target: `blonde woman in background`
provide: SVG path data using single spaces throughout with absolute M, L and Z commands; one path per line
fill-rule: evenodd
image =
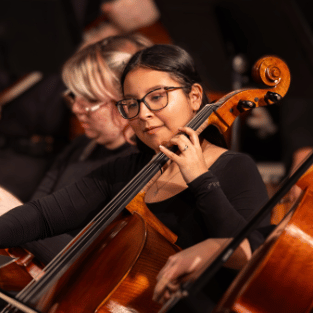
M 68 89 L 64 95 L 71 109 L 84 129 L 84 134 L 76 138 L 59 154 L 54 163 L 41 182 L 33 195 L 32 200 L 44 197 L 75 182 L 103 164 L 114 160 L 115 158 L 128 155 L 137 151 L 136 147 L 126 141 L 130 140 L 131 134 L 127 129 L 127 121 L 121 117 L 115 106 L 115 102 L 121 99 L 122 95 L 119 81 L 122 70 L 132 55 L 137 51 L 151 44 L 150 40 L 140 35 L 130 35 L 126 36 L 115 36 L 109 37 L 87 46 L 76 52 L 64 65 L 62 71 L 62 78 Z M 31 252 L 40 260 L 46 264 L 79 232 L 83 226 L 65 234 L 25 244 L 25 248 Z M 5 211 L 13 207 L 7 204 Z M 14 206 L 19 205 L 15 201 Z

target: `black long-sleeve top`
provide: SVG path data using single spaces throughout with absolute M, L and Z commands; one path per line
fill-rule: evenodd
M 267 195 L 265 187 L 253 161 L 249 156 L 228 151 L 221 155 L 208 171 L 189 184 L 189 188 L 171 198 L 159 203 L 147 204 L 152 212 L 169 228 L 178 235 L 178 243 L 183 249 L 204 239 L 212 237 L 220 238 L 234 236 L 236 232 L 244 226 L 249 218 L 267 201 Z M 109 202 L 143 166 L 149 162 L 151 156 L 140 153 L 120 158 L 109 164 L 101 167 L 77 182 L 46 197 L 32 201 L 8 212 L 0 218 L 0 247 L 18 246 L 30 241 L 53 236 L 79 228 L 83 225 Z M 249 240 L 253 250 L 261 243 L 263 239 L 261 234 L 255 231 Z M 263 224 L 269 223 L 268 219 Z
M 170 229 L 178 236 L 177 244 L 182 248 L 186 248 L 208 238 L 215 238 L 231 237 L 239 230 L 246 225 L 247 221 L 267 200 L 267 192 L 260 175 L 254 162 L 250 157 L 244 154 L 231 152 L 224 152 L 210 168 L 208 172 L 204 173 L 189 184 L 187 189 L 169 199 L 156 203 L 148 204 L 149 209 Z M 151 156 L 139 153 L 117 159 L 112 163 L 104 165 L 74 184 L 45 197 L 20 206 L 0 217 L 0 247 L 20 246 L 24 243 L 74 230 L 81 227 L 109 202 L 142 167 L 150 161 Z M 181 312 L 195 313 L 210 312 L 231 283 L 237 272 L 226 268 L 221 268 L 202 291 L 179 302 L 171 312 Z M 257 229 L 248 237 L 252 250 L 256 249 L 263 241 L 263 235 Z M 262 226 L 269 225 L 269 218 L 262 222 Z

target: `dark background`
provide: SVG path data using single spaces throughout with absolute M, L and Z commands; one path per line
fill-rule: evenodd
M 284 135 L 295 124 L 295 118 L 303 118 L 304 124 L 313 124 L 307 118 L 312 116 L 313 56 L 312 13 L 310 0 L 188 0 L 155 0 L 161 14 L 160 20 L 168 32 L 173 42 L 185 48 L 194 58 L 200 73 L 208 90 L 227 92 L 232 90 L 237 81 L 244 87 L 253 84 L 250 74 L 251 68 L 258 58 L 268 54 L 276 55 L 285 60 L 290 69 L 292 80 L 289 91 L 279 107 L 275 106 L 268 109 L 274 121 L 278 126 L 278 132 L 271 137 L 259 140 L 254 130 L 244 129 L 241 136 L 241 150 L 254 156 L 257 161 L 287 159 L 287 164 L 295 145 L 292 141 L 288 142 L 291 134 Z M 62 64 L 76 49 L 80 41 L 84 27 L 99 15 L 99 7 L 101 0 L 2 0 L 0 4 L 0 90 L 26 72 L 38 70 L 45 74 L 58 73 Z M 235 71 L 232 64 L 234 58 L 240 55 L 247 65 L 240 75 Z M 298 135 L 294 133 L 296 143 Z

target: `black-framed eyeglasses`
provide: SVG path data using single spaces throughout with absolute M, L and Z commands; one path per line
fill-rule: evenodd
M 182 89 L 186 87 L 161 87 L 151 91 L 146 94 L 143 98 L 139 99 L 129 98 L 131 99 L 124 99 L 117 102 L 116 105 L 119 111 L 123 118 L 128 119 L 133 119 L 139 114 L 140 110 L 140 103 L 143 102 L 149 110 L 154 111 L 158 111 L 164 108 L 168 105 L 168 92 L 179 89 Z
M 76 96 L 69 90 L 67 90 L 63 93 L 63 97 L 66 103 L 71 110 L 75 102 L 76 102 L 80 109 L 85 111 L 86 114 L 89 115 L 93 112 L 97 111 L 99 109 L 103 106 L 109 103 L 105 102 L 101 102 L 93 105 L 87 105 L 87 106 L 80 103 L 76 100 Z

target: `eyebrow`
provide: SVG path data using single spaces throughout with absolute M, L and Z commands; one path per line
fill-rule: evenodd
M 164 87 L 166 86 L 164 85 L 157 85 L 152 87 L 151 87 L 147 89 L 145 95 L 150 92 L 157 89 Z M 128 94 L 124 95 L 124 98 L 137 98 L 133 95 L 131 94 Z

